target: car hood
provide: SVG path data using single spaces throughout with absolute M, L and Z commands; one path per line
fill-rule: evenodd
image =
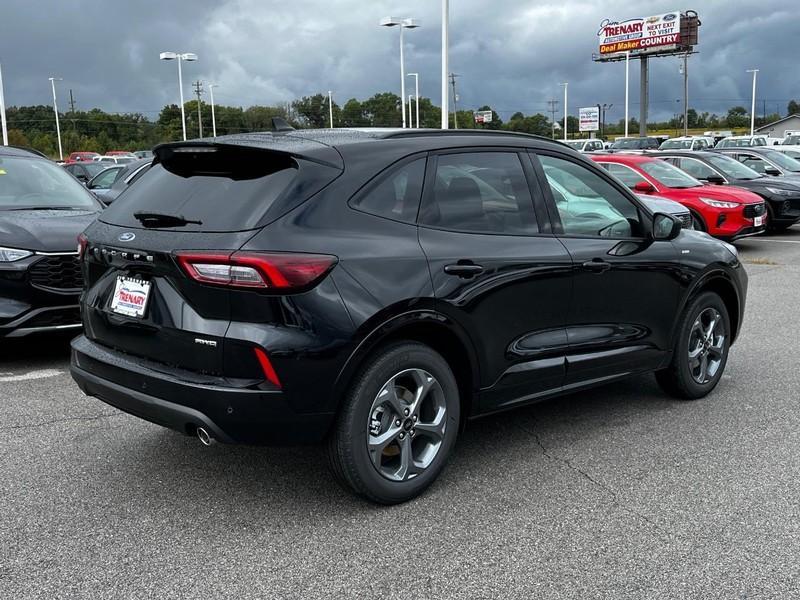
M 767 187 L 797 191 L 800 195 L 800 178 L 788 177 L 764 177 L 759 179 L 747 180 L 737 180 L 735 186 L 741 187 L 747 189 L 758 190 L 762 190 Z
M 715 200 L 724 201 L 734 201 L 745 204 L 762 203 L 763 199 L 755 193 L 736 186 L 725 186 L 705 185 L 700 187 L 680 189 L 676 188 L 671 188 L 669 193 L 677 193 L 686 198 L 690 197 L 695 198 L 703 197 Z
M 18 248 L 42 252 L 61 252 L 74 251 L 77 247 L 77 236 L 98 217 L 100 211 L 88 210 L 52 210 L 6 211 L 0 210 L 0 246 Z
M 639 194 L 638 196 L 650 210 L 654 213 L 658 212 L 676 215 L 682 215 L 689 212 L 687 208 L 680 204 L 671 200 L 653 196 Z

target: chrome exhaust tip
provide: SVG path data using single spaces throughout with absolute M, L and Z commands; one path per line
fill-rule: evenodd
M 196 431 L 199 441 L 205 446 L 211 446 L 215 441 L 208 431 L 201 427 L 197 427 Z

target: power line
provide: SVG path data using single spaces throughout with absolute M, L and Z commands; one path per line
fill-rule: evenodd
M 201 107 L 201 94 L 203 93 L 202 84 L 201 80 L 197 80 L 193 84 L 197 98 L 198 123 L 199 129 L 199 138 L 203 138 L 202 118 Z

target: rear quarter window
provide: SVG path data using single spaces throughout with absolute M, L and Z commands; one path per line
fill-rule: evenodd
M 363 212 L 389 219 L 410 223 L 416 222 L 424 180 L 426 162 L 426 158 L 422 157 L 390 169 L 379 176 L 372 182 L 350 202 L 351 207 Z

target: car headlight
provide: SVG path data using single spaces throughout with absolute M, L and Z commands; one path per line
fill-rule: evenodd
M 0 263 L 7 262 L 12 262 L 20 260 L 28 257 L 34 254 L 33 252 L 26 250 L 10 248 L 0 247 Z
M 729 209 L 736 208 L 740 206 L 740 204 L 736 202 L 725 201 L 721 201 L 713 199 L 705 198 L 701 197 L 700 200 L 704 203 L 710 206 L 717 208 L 722 208 Z
M 800 195 L 799 191 L 791 190 L 780 189 L 778 188 L 766 187 L 766 190 L 773 194 L 780 196 L 791 196 Z

